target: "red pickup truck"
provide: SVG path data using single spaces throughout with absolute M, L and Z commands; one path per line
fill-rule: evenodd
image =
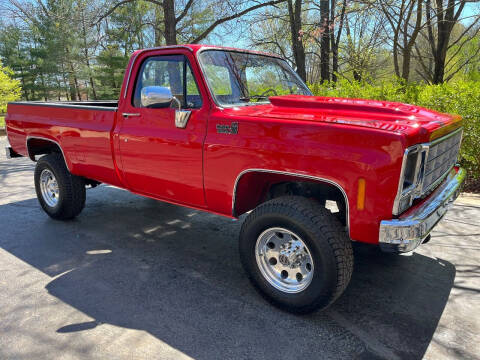
M 328 306 L 345 290 L 354 268 L 351 241 L 376 244 L 386 251 L 408 252 L 430 239 L 429 233 L 446 212 L 448 206 L 458 195 L 466 171 L 456 165 L 462 135 L 462 118 L 410 105 L 368 100 L 315 97 L 285 61 L 274 55 L 251 51 L 199 45 L 183 45 L 140 50 L 133 54 L 127 67 L 119 101 L 89 102 L 17 102 L 9 104 L 6 125 L 9 143 L 7 157 L 26 156 L 37 162 L 34 177 L 38 200 L 46 213 L 54 219 L 71 219 L 81 212 L 85 203 L 86 187 L 106 183 L 149 197 L 234 218 L 247 214 L 240 233 L 239 248 L 243 266 L 257 289 L 274 304 L 294 312 L 307 312 Z

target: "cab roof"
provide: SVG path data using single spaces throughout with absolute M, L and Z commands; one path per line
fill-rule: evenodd
M 273 57 L 280 58 L 282 57 L 278 55 L 271 53 L 259 51 L 251 50 L 241 49 L 230 47 L 219 46 L 202 44 L 181 44 L 177 45 L 169 45 L 150 48 L 139 50 L 134 53 L 135 54 L 146 51 L 154 50 L 169 49 L 173 49 L 178 48 L 191 50 L 190 51 L 195 54 L 200 51 L 207 50 L 222 50 L 229 51 L 244 52 Z

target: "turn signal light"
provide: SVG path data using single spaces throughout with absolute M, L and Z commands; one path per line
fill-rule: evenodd
M 364 210 L 365 202 L 365 191 L 366 183 L 364 178 L 360 178 L 358 181 L 358 186 L 357 205 L 357 209 L 360 210 Z

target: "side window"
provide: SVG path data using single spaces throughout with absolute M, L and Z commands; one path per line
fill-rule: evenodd
M 158 56 L 147 58 L 143 63 L 137 77 L 132 104 L 136 107 L 142 107 L 141 102 L 141 92 L 144 87 L 153 86 L 159 86 L 169 88 L 174 96 L 181 102 L 183 108 L 199 108 L 202 104 L 202 100 L 190 65 L 186 57 L 182 55 L 169 55 L 167 56 Z

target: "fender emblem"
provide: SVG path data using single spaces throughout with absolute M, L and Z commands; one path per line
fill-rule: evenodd
M 217 124 L 216 127 L 217 133 L 222 134 L 238 134 L 238 122 L 232 122 L 231 125 L 221 124 Z

